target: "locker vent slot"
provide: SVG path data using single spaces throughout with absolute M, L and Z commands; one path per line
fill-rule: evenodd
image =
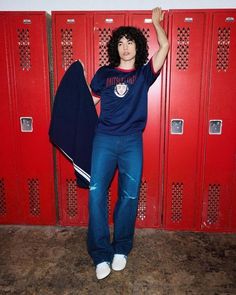
M 209 224 L 213 224 L 217 223 L 219 216 L 219 210 L 220 192 L 220 185 L 218 184 L 210 184 L 208 190 L 208 200 L 207 219 L 207 223 Z
M 143 33 L 147 40 L 147 42 L 149 42 L 150 36 L 150 29 L 148 28 L 143 29 L 145 28 L 141 29 L 142 33 Z
M 61 29 L 61 45 L 62 63 L 62 68 L 66 71 L 69 67 L 74 61 L 73 54 L 73 33 L 72 29 Z
M 67 204 L 67 215 L 72 218 L 76 216 L 77 216 L 78 212 L 78 208 L 77 193 L 77 189 L 76 180 L 74 179 L 68 179 L 66 180 L 67 188 L 66 200 Z
M 140 190 L 139 199 L 138 207 L 137 218 L 142 221 L 146 218 L 146 211 L 147 207 L 146 202 L 147 204 L 147 184 L 146 180 L 145 180 L 141 182 Z
M 182 216 L 183 198 L 183 183 L 172 183 L 172 199 L 171 218 L 172 222 L 178 222 L 182 221 Z
M 227 28 L 218 28 L 218 40 L 217 53 L 217 57 L 216 66 L 218 71 L 225 71 L 228 69 L 229 63 L 229 59 L 230 41 L 230 29 L 229 27 Z
M 40 201 L 39 184 L 39 180 L 37 179 L 32 178 L 27 180 L 28 185 L 29 197 L 29 206 L 30 214 L 34 216 L 39 216 L 40 214 Z
M 112 213 L 111 210 L 111 191 L 109 188 L 108 192 L 107 201 L 108 215 L 110 218 Z
M 184 70 L 188 69 L 189 61 L 189 52 L 190 34 L 190 29 L 189 27 L 185 27 L 179 28 L 178 26 L 177 33 L 177 51 L 176 66 L 178 70 Z
M 30 36 L 29 29 L 17 29 L 18 42 L 19 56 L 19 61 L 21 69 L 29 71 L 31 68 L 31 53 L 30 40 Z
M 6 206 L 6 196 L 5 187 L 4 180 L 2 177 L 0 180 L 0 215 L 6 215 L 7 211 Z
M 108 65 L 108 60 L 107 48 L 107 44 L 110 39 L 111 33 L 111 29 L 109 28 L 99 28 L 99 66 L 103 66 Z

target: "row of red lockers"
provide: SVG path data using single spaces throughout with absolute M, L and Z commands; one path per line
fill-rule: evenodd
M 212 231 L 236 231 L 236 137 L 235 133 L 236 121 L 236 85 L 235 81 L 236 69 L 236 10 L 172 10 L 165 13 L 164 26 L 171 44 L 169 55 L 161 74 L 149 92 L 148 123 L 144 133 L 144 164 L 137 219 L 137 226 L 179 230 Z M 87 208 L 88 191 L 76 187 L 72 164 L 59 153 L 54 153 L 48 138 L 48 128 L 50 120 L 50 96 L 55 90 L 66 70 L 73 61 L 80 59 L 84 62 L 89 81 L 97 68 L 107 63 L 106 44 L 113 29 L 121 25 L 132 25 L 140 27 L 149 41 L 150 57 L 158 47 L 149 11 L 72 11 L 68 12 L 52 12 L 52 18 L 46 22 L 45 12 L 0 12 L 0 25 L 2 33 L 0 48 L 0 62 L 2 66 L 0 85 L 1 105 L 0 121 L 2 136 L 0 148 L 0 224 L 37 224 L 86 225 L 88 216 Z M 109 218 L 112 223 L 112 214 L 116 200 L 117 181 L 116 176 L 110 189 L 108 199 Z M 54 83 L 54 91 L 50 85 L 50 75 Z

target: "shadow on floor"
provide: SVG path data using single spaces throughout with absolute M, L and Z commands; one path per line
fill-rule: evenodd
M 51 295 L 106 294 L 156 294 L 170 295 L 181 294 L 205 294 L 209 295 L 236 294 L 236 234 L 172 232 L 149 229 L 136 229 L 134 248 L 128 258 L 127 268 L 121 272 L 114 272 L 104 280 L 97 281 L 94 268 L 86 250 L 86 228 L 68 227 L 0 226 L 0 294 Z

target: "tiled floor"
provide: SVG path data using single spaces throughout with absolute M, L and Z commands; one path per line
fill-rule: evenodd
M 50 295 L 105 294 L 168 294 L 172 295 L 179 294 L 215 295 L 220 294 L 236 294 L 236 234 L 197 233 L 160 231 L 151 229 L 136 229 L 134 248 L 128 258 L 127 268 L 121 272 L 112 272 L 110 276 L 101 281 L 97 281 L 94 268 L 86 250 L 86 228 L 68 227 L 0 226 L 0 294 Z

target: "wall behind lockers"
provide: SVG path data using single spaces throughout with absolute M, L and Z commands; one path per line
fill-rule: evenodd
M 95 0 L 86 0 L 88 1 L 80 0 L 49 0 L 51 1 L 45 0 L 40 1 L 34 0 L 29 1 L 27 0 L 14 0 L 8 1 L 4 0 L 0 0 L 0 10 L 11 10 L 23 11 L 42 10 L 51 13 L 51 11 L 62 10 L 60 11 L 73 10 L 129 10 L 147 10 L 151 9 L 156 6 L 160 6 L 164 9 L 194 9 L 225 8 L 236 8 L 236 0 L 229 0 L 225 1 L 219 0 L 190 0 L 186 1 L 172 0 L 145 0 L 147 1 L 139 0 L 128 0 L 130 1 L 122 0 L 117 1 Z

